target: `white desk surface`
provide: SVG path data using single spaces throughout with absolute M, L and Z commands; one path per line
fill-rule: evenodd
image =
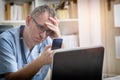
M 120 80 L 120 76 L 114 76 L 116 77 L 105 78 L 104 80 Z

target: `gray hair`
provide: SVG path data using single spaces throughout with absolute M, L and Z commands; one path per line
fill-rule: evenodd
M 36 18 L 37 17 L 41 14 L 45 12 L 48 12 L 50 17 L 55 17 L 56 14 L 54 9 L 49 7 L 48 5 L 42 5 L 37 7 L 31 12 L 30 16 L 31 14 L 31 16 Z

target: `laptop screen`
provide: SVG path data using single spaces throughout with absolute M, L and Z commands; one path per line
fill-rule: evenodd
M 56 51 L 53 57 L 51 76 L 51 80 L 102 80 L 102 70 L 103 64 L 104 52 L 104 48 L 102 47 L 94 47 L 90 48 L 78 48 L 70 50 L 71 49 L 67 50 L 60 50 Z

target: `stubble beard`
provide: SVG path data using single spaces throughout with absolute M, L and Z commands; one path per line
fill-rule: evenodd
M 32 34 L 29 28 L 27 32 L 28 38 L 28 42 L 29 40 L 30 45 L 34 46 L 35 44 L 32 38 Z

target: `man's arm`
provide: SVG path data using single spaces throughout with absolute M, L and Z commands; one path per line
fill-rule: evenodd
M 49 17 L 49 21 L 47 22 L 46 23 L 47 27 L 51 30 L 54 32 L 49 36 L 53 39 L 56 38 L 61 38 L 60 29 L 59 31 L 58 23 L 59 25 L 57 17 L 51 18 L 53 17 Z M 62 41 L 62 48 L 65 48 L 65 45 Z
M 50 64 L 52 59 L 52 51 L 48 49 L 52 46 L 48 45 L 50 46 L 46 46 L 42 54 L 40 55 L 42 56 L 40 56 L 35 60 L 31 63 L 27 65 L 27 66 L 20 70 L 16 72 L 13 72 L 5 74 L 5 78 L 8 80 L 28 80 L 32 79 L 35 74 L 39 71 L 41 67 L 47 64 Z

